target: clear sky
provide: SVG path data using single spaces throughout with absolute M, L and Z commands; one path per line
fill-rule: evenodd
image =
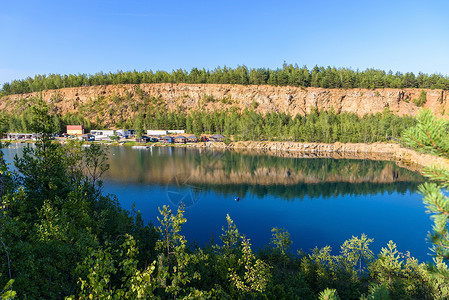
M 0 11 L 0 83 L 35 75 L 52 73 L 67 74 L 125 71 L 132 70 L 164 70 L 200 68 L 213 69 L 218 66 L 238 66 L 279 68 L 284 62 L 312 67 L 316 65 L 321 66 L 350 67 L 354 69 L 376 68 L 388 71 L 438 73 L 449 76 L 449 1 L 443 0 L 408 1 L 360 0 L 355 1 L 321 0 L 296 1 L 194 0 L 185 1 L 159 0 L 126 1 L 68 0 L 56 1 L 18 0 L 10 1 L 2 0 Z

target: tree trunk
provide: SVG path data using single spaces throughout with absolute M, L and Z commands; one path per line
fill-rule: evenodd
M 5 191 L 5 180 L 4 176 L 2 172 L 0 172 L 0 198 L 4 195 Z M 0 170 L 6 170 L 6 164 L 3 158 L 3 154 L 0 149 Z

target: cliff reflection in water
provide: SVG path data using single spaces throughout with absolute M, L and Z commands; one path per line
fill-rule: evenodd
M 262 197 L 268 195 L 290 199 L 307 197 L 327 197 L 350 194 L 373 194 L 387 192 L 395 192 L 404 193 L 409 191 L 414 192 L 419 184 L 424 181 L 423 177 L 419 174 L 397 166 L 394 162 L 380 161 L 318 158 L 314 159 L 296 158 L 287 158 L 258 154 L 245 154 L 229 151 L 220 151 L 208 149 L 157 147 L 147 150 L 138 150 L 125 147 L 111 147 L 109 155 L 110 169 L 104 179 L 125 183 L 156 185 L 172 185 L 193 187 L 198 191 L 207 191 L 212 190 L 221 194 L 245 196 L 248 192 Z

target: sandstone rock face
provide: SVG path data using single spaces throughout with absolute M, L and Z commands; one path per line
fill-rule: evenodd
M 398 115 L 415 115 L 419 109 L 412 101 L 418 98 L 423 89 L 379 89 L 375 90 L 359 89 L 334 89 L 312 88 L 264 86 L 251 86 L 208 84 L 146 84 L 130 85 L 116 85 L 70 88 L 42 91 L 42 98 L 50 104 L 56 112 L 63 114 L 76 111 L 84 106 L 93 105 L 99 101 L 103 101 L 102 107 L 106 116 L 106 124 L 112 124 L 114 116 L 119 110 L 122 115 L 133 117 L 136 113 L 136 106 L 129 103 L 139 101 L 142 94 L 148 97 L 158 97 L 162 99 L 164 108 L 171 110 L 179 108 L 188 111 L 195 109 L 201 109 L 209 111 L 235 107 L 241 110 L 251 108 L 260 113 L 275 112 L 290 113 L 293 117 L 297 114 L 303 115 L 316 108 L 320 110 L 328 110 L 332 108 L 338 113 L 351 112 L 360 115 L 382 112 L 386 108 Z M 449 112 L 448 91 L 438 90 L 425 90 L 427 94 L 427 101 L 423 108 L 429 108 L 438 116 L 445 116 Z M 11 111 L 20 104 L 33 97 L 39 97 L 40 93 L 4 96 L 0 100 L 0 110 Z M 97 112 L 85 115 L 93 120 Z M 121 101 L 113 101 L 116 96 L 121 97 Z M 114 107 L 113 112 L 106 112 Z M 142 101 L 140 106 L 145 105 Z

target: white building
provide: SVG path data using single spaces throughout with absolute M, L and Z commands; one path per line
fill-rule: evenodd
M 167 133 L 170 134 L 184 134 L 185 132 L 185 130 L 168 130 Z
M 166 130 L 147 130 L 147 135 L 152 136 L 158 136 L 167 135 L 168 133 L 168 131 Z
M 92 130 L 91 129 L 90 134 L 97 136 L 109 136 L 107 137 L 115 135 L 115 130 Z
M 120 130 L 116 130 L 116 135 L 120 137 L 127 137 L 129 135 L 128 132 L 122 129 L 118 129 Z

